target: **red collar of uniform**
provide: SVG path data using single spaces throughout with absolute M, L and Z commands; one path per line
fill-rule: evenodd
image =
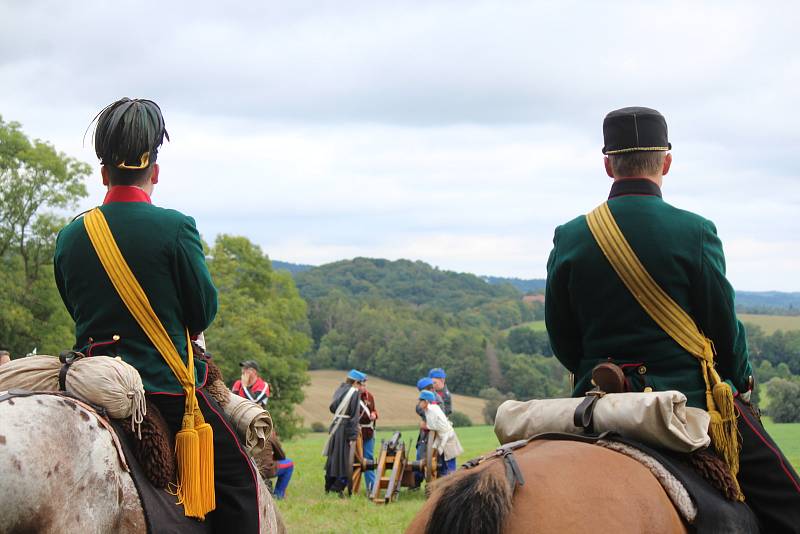
M 142 202 L 151 203 L 150 196 L 141 188 L 133 186 L 121 186 L 114 186 L 109 189 L 104 199 L 103 204 L 108 204 L 114 202 Z

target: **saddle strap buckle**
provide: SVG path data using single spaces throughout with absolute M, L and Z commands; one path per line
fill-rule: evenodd
M 66 392 L 66 379 L 70 366 L 76 361 L 86 356 L 79 351 L 69 350 L 65 350 L 60 353 L 59 360 L 62 364 L 62 365 L 59 371 L 59 391 Z

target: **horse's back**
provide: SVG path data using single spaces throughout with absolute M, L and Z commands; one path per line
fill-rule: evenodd
M 584 532 L 588 529 L 598 529 L 604 532 L 685 532 L 681 518 L 661 485 L 648 469 L 635 460 L 613 451 L 594 445 L 571 441 L 542 441 L 525 448 L 517 457 L 525 477 L 526 484 L 516 489 L 515 502 L 523 502 L 527 505 L 512 507 L 507 533 L 531 532 L 530 525 L 535 525 L 535 532 Z
M 109 431 L 101 426 L 96 415 L 71 401 L 54 395 L 34 395 L 12 398 L 0 403 L 0 462 L 3 472 L 0 482 L 0 532 L 109 532 L 117 530 L 125 532 L 144 531 L 137 493 L 130 476 L 123 470 Z
M 649 470 L 638 462 L 608 449 L 574 441 L 543 441 L 535 441 L 513 453 L 526 482 L 515 490 L 510 512 L 503 522 L 505 534 L 538 533 L 575 533 L 593 530 L 604 532 L 639 532 L 684 533 L 686 528 L 663 488 Z M 439 502 L 441 491 L 435 490 L 432 496 L 408 528 L 407 533 L 420 533 L 425 531 L 427 522 Z M 491 460 L 471 470 L 457 472 L 451 477 L 465 477 L 477 473 L 483 473 L 506 482 L 505 465 L 501 460 Z M 454 481 L 441 480 L 442 489 Z M 480 493 L 480 484 L 475 482 L 476 493 Z

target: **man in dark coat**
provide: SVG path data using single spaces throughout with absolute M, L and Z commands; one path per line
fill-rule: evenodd
M 446 383 L 446 374 L 443 368 L 434 368 L 429 371 L 429 376 L 433 382 L 433 389 L 442 400 L 441 405 L 443 411 L 448 418 L 452 413 L 452 398 Z
M 217 311 L 217 293 L 207 268 L 201 240 L 193 219 L 177 211 L 154 206 L 151 202 L 152 192 L 159 179 L 158 150 L 167 135 L 160 109 L 153 101 L 123 99 L 110 105 L 99 114 L 95 134 L 95 151 L 100 160 L 103 183 L 109 188 L 100 209 L 123 256 L 185 364 L 188 360 L 187 332 L 198 335 L 210 325 Z M 101 263 L 89 238 L 82 219 L 78 218 L 61 230 L 57 239 L 54 262 L 55 277 L 63 302 L 75 322 L 76 349 L 89 355 L 96 354 L 119 356 L 139 371 L 149 400 L 160 410 L 173 434 L 181 430 L 185 407 L 184 391 L 167 363 L 123 303 Z M 213 429 L 216 508 L 207 518 L 216 532 L 259 532 L 256 472 L 214 400 L 205 390 L 207 371 L 204 361 L 196 360 L 194 364 L 197 402 L 205 420 Z
M 800 479 L 765 430 L 749 401 L 752 379 L 744 328 L 735 316 L 733 290 L 726 278 L 724 253 L 713 223 L 700 216 L 671 206 L 662 200 L 662 178 L 669 171 L 672 159 L 665 118 L 657 111 L 646 108 L 625 108 L 608 113 L 603 124 L 606 173 L 614 180 L 607 204 L 615 221 L 636 255 L 657 284 L 694 320 L 701 332 L 713 342 L 717 372 L 734 388 L 738 430 L 742 440 L 738 479 L 747 502 L 759 518 L 763 532 L 797 532 L 800 527 Z M 686 394 L 690 406 L 706 409 L 705 385 L 700 363 L 653 320 L 625 286 L 595 240 L 583 215 L 555 229 L 554 247 L 549 257 L 545 307 L 547 328 L 554 354 L 576 377 L 574 395 L 581 396 L 591 387 L 591 371 L 598 363 L 612 361 L 626 373 L 626 388 L 631 391 L 678 390 Z
M 360 386 L 367 376 L 353 368 L 348 374 L 345 381 L 335 390 L 329 409 L 334 415 L 333 420 L 329 428 L 329 436 L 322 453 L 327 457 L 325 468 L 325 492 L 336 492 L 343 497 L 344 489 L 348 487 L 349 479 L 352 472 L 352 459 L 349 453 L 360 432 L 361 405 L 360 400 Z

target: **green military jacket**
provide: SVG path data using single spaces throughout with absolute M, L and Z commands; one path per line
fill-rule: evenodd
M 581 396 L 591 387 L 591 371 L 596 364 L 610 360 L 625 368 L 632 390 L 678 390 L 687 395 L 689 405 L 705 409 L 705 386 L 699 362 L 672 339 L 652 320 L 622 282 L 601 251 L 588 227 L 585 215 L 556 228 L 553 249 L 548 260 L 545 308 L 547 328 L 554 354 L 577 377 L 573 395 Z M 660 188 L 650 180 L 633 179 L 614 182 L 608 204 L 621 230 L 646 269 L 654 279 L 695 321 L 703 333 L 714 342 L 718 373 L 741 390 L 746 390 L 752 370 L 749 362 L 745 331 L 734 312 L 734 293 L 725 275 L 725 261 L 722 246 L 713 223 L 693 213 L 675 208 L 662 200 Z
M 217 309 L 217 293 L 207 268 L 200 238 L 193 219 L 177 211 L 153 206 L 147 194 L 139 188 L 118 186 L 111 188 L 101 208 L 123 256 L 148 297 L 153 308 L 185 362 L 187 354 L 186 330 L 193 334 L 201 332 L 211 324 Z M 62 229 L 58 236 L 54 260 L 55 279 L 62 298 L 75 323 L 76 336 L 75 349 L 85 351 L 94 343 L 93 354 L 117 355 L 140 372 L 146 392 L 183 393 L 176 377 L 125 306 L 104 270 L 87 235 L 82 218 L 78 218 Z M 206 365 L 196 361 L 195 370 L 198 387 L 205 382 Z

